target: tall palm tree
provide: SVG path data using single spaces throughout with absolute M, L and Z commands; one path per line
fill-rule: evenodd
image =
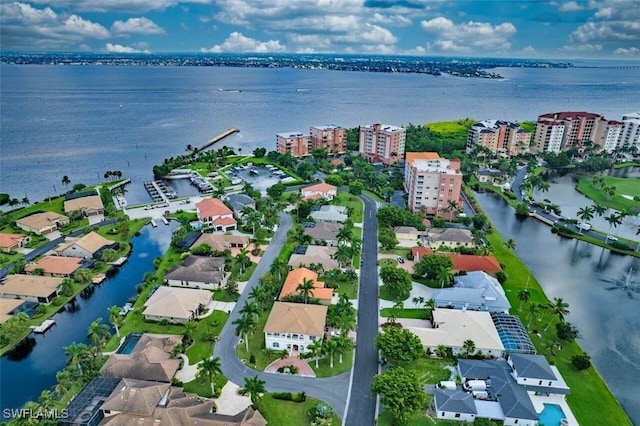
M 470 339 L 466 340 L 465 340 L 463 344 L 463 349 L 464 349 L 467 356 L 467 357 L 476 350 L 476 346 L 474 341 Z
M 61 182 L 66 188 L 71 182 L 71 181 L 67 175 L 64 175 L 61 180 Z
M 332 337 L 332 338 L 328 339 L 324 344 L 324 349 L 326 353 L 330 356 L 330 368 L 333 368 L 334 364 L 333 361 L 333 357 L 336 351 L 337 351 L 337 347 L 338 345 L 336 339 Z
M 88 329 L 87 337 L 88 337 L 94 350 L 96 355 L 101 351 L 107 339 L 111 337 L 109 330 L 109 325 L 102 323 L 102 318 L 99 318 L 92 322 Z
M 549 327 L 555 318 L 555 316 L 559 318 L 562 323 L 566 315 L 568 315 L 570 311 L 568 310 L 569 304 L 564 302 L 562 298 L 554 298 L 553 302 L 550 302 L 548 306 L 549 310 L 552 315 L 551 321 L 547 325 L 544 330 L 546 331 Z
M 73 384 L 73 378 L 70 370 L 66 368 L 56 373 L 56 379 L 57 383 L 55 386 L 54 390 L 59 400 L 62 395 L 63 395 L 69 391 Z
M 114 327 L 116 331 L 117 336 L 120 337 L 120 335 L 119 328 L 122 323 L 123 318 L 120 314 L 121 308 L 117 306 L 114 305 L 109 308 L 109 321 Z
M 296 289 L 299 293 L 299 294 L 303 296 L 305 300 L 305 304 L 309 303 L 308 302 L 309 296 L 313 296 L 313 290 L 315 289 L 314 285 L 314 281 L 306 278 L 303 278 L 303 282 L 299 284 Z
M 353 234 L 353 230 L 349 227 L 343 226 L 344 227 L 340 228 L 337 234 L 337 239 L 339 243 L 344 243 L 348 241 L 352 238 Z
M 313 339 L 312 343 L 308 345 L 307 346 L 307 350 L 309 350 L 315 358 L 315 365 L 316 369 L 320 367 L 318 365 L 318 360 L 321 355 L 323 351 L 323 344 L 322 339 L 318 338 L 314 339 Z
M 193 338 L 196 331 L 198 327 L 197 323 L 196 323 L 192 321 L 188 321 L 183 324 L 184 327 L 183 336 L 185 338 L 186 344 L 190 345 L 190 343 L 194 340 Z
M 250 315 L 250 316 L 254 316 L 254 319 L 256 323 L 258 322 L 258 318 L 261 311 L 261 310 L 258 305 L 255 301 L 253 302 L 245 301 L 244 305 L 243 306 L 240 311 L 240 313 Z
M 592 207 L 594 213 L 598 215 L 599 216 L 603 216 L 607 209 L 606 207 L 598 204 L 594 204 Z
M 343 363 L 343 354 L 347 352 L 353 346 L 353 342 L 346 334 L 342 334 L 342 333 L 334 338 L 336 342 L 336 351 L 339 355 L 339 363 Z
M 514 239 L 513 238 L 509 238 L 505 243 L 505 245 L 508 249 L 514 251 L 516 247 L 516 243 Z
M 436 347 L 436 352 L 441 358 L 445 358 L 447 355 L 447 350 L 446 346 L 442 345 L 438 345 L 437 349 Z
M 438 283 L 440 283 L 442 289 L 443 288 L 445 287 L 445 283 L 448 287 L 450 285 L 452 280 L 453 280 L 454 275 L 452 271 L 451 267 L 446 266 L 442 266 L 438 269 L 436 277 Z
M 252 316 L 244 314 L 242 316 L 232 322 L 232 324 L 236 325 L 236 329 L 235 331 L 237 336 L 245 335 L 244 336 L 247 354 L 249 351 L 248 338 L 248 334 L 252 331 L 256 324 Z
M 612 227 L 618 228 L 616 227 L 621 224 L 622 224 L 622 220 L 623 216 L 622 214 L 611 213 L 610 215 L 604 218 L 609 224 L 610 226 L 610 232 Z
M 240 275 L 244 274 L 246 267 L 248 267 L 251 263 L 251 261 L 248 255 L 248 251 L 245 247 L 236 255 L 235 259 L 235 263 L 239 265 L 240 267 Z
M 533 318 L 538 315 L 541 311 L 540 305 L 533 303 L 531 303 L 528 308 L 528 312 L 527 317 L 528 319 L 527 328 L 529 328 Z
M 416 307 L 421 306 L 423 303 L 424 305 L 425 300 L 423 296 L 417 296 L 412 298 L 412 301 Z
M 450 200 L 449 199 L 447 208 L 450 214 L 449 222 L 450 220 L 450 223 L 453 219 L 453 214 L 457 212 L 459 209 L 459 205 L 457 201 L 455 200 Z
M 541 192 L 546 192 L 550 189 L 550 185 L 548 182 L 544 181 L 540 181 L 537 185 L 537 189 Z
M 266 301 L 267 297 L 267 291 L 264 287 L 260 286 L 254 286 L 249 294 L 249 298 L 255 300 L 261 310 L 265 308 Z
M 219 357 L 212 357 L 204 360 L 199 363 L 197 367 L 197 377 L 201 380 L 205 380 L 209 381 L 211 388 L 211 396 L 215 398 L 215 383 L 214 379 L 216 375 L 222 373 L 221 366 L 221 361 Z
M 270 272 L 276 275 L 279 282 L 281 282 L 288 269 L 287 262 L 286 260 L 280 257 L 276 257 L 273 261 L 270 267 Z
M 591 220 L 594 216 L 595 211 L 594 211 L 593 207 L 585 206 L 587 207 L 583 207 L 578 210 L 577 215 L 582 221 L 583 222 L 587 222 Z M 579 226 L 579 234 L 582 234 L 582 227 Z
M 83 374 L 82 369 L 82 362 L 88 358 L 90 354 L 89 348 L 86 344 L 73 342 L 70 345 L 63 348 L 65 354 L 68 358 L 68 363 L 73 365 L 77 367 L 80 377 Z
M 352 257 L 352 250 L 348 247 L 344 245 L 340 244 L 337 249 L 334 255 L 334 260 L 335 260 L 341 265 L 339 266 L 344 266 L 346 265 L 351 261 Z
M 260 398 L 260 395 L 266 391 L 264 386 L 266 382 L 261 380 L 257 375 L 251 378 L 247 377 L 244 378 L 244 386 L 240 392 L 245 395 L 249 394 L 253 406 L 255 407 Z
M 520 303 L 518 309 L 519 310 L 521 310 L 523 303 L 527 302 L 530 299 L 531 295 L 528 289 L 520 289 L 517 293 L 517 298 L 519 299 Z

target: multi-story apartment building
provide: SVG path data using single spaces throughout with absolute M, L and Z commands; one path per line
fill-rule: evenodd
M 288 153 L 295 157 L 299 158 L 308 156 L 311 153 L 309 148 L 310 144 L 310 135 L 299 132 L 286 132 L 276 134 L 276 142 L 277 152 L 281 154 L 286 154 Z
M 401 127 L 379 124 L 368 125 L 360 126 L 359 147 L 359 153 L 369 161 L 375 163 L 381 163 L 389 165 L 402 161 L 404 157 L 406 133 L 406 129 Z
M 317 149 L 324 149 L 331 155 L 342 154 L 346 152 L 347 133 L 346 129 L 335 125 L 324 125 L 320 126 L 314 126 L 310 127 L 310 150 Z
M 624 123 L 618 121 L 610 120 L 606 126 L 603 133 L 602 140 L 602 150 L 609 152 L 613 151 L 619 144 L 623 131 L 624 127 Z
M 640 112 L 636 112 L 634 113 L 630 113 L 623 115 L 622 122 L 622 127 L 617 146 L 622 147 L 636 147 L 638 153 L 640 153 Z
M 460 170 L 460 160 L 454 159 L 449 160 L 441 158 L 434 152 L 407 152 L 404 179 L 404 187 L 408 195 L 408 207 L 413 213 L 421 211 L 421 207 L 425 205 L 427 214 L 449 218 L 447 213 L 453 202 L 461 206 L 460 195 L 462 180 L 462 174 Z
M 596 145 L 595 150 L 605 148 L 606 143 L 616 138 L 616 134 L 620 131 L 620 126 L 614 122 L 607 121 L 602 115 L 586 112 L 561 112 L 557 113 L 550 113 L 539 116 L 535 128 L 532 146 L 532 151 L 536 153 L 541 152 L 555 152 L 566 151 L 574 148 L 581 149 L 585 143 L 591 142 Z
M 468 133 L 467 146 L 467 153 L 471 153 L 477 145 L 485 147 L 495 155 L 512 156 L 528 151 L 531 138 L 531 133 L 523 129 L 517 124 L 512 122 L 499 120 L 485 120 L 473 124 Z

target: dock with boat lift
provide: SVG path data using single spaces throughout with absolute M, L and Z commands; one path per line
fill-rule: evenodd
M 173 199 L 178 197 L 176 191 L 169 187 L 165 182 L 161 181 L 148 181 L 144 183 L 144 185 L 154 202 L 160 202 L 169 203 L 169 199 Z
M 202 151 L 208 148 L 215 143 L 235 133 L 240 131 L 240 129 L 236 128 L 231 128 L 226 131 L 214 137 L 205 143 L 200 147 L 197 150 Z

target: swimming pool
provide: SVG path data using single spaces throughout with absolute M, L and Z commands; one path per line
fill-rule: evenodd
M 130 333 L 125 339 L 125 340 L 115 353 L 120 354 L 130 354 L 138 342 L 142 334 L 136 333 Z
M 542 412 L 539 417 L 539 426 L 561 426 L 561 420 L 566 418 L 565 414 L 560 406 L 556 404 L 543 404 L 544 408 Z

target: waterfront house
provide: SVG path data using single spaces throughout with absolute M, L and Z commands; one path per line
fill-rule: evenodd
M 454 355 L 465 354 L 464 342 L 470 340 L 474 342 L 476 348 L 471 354 L 482 352 L 483 355 L 502 359 L 505 353 L 505 349 L 489 312 L 482 312 L 435 308 L 433 312 L 432 328 L 427 327 L 407 326 L 408 329 L 417 335 L 425 348 L 435 352 L 440 345 L 452 350 Z
M 311 211 L 309 215 L 311 217 L 316 221 L 337 222 L 341 223 L 347 220 L 348 216 L 346 213 L 346 207 L 342 206 L 324 205 L 322 206 L 314 206 Z
M 65 214 L 70 214 L 78 210 L 84 216 L 88 217 L 104 214 L 104 206 L 101 198 L 97 191 L 88 191 L 90 192 L 75 193 L 69 194 L 65 196 L 64 207 Z
M 311 236 L 313 244 L 326 244 L 330 246 L 337 246 L 338 242 L 337 237 L 339 232 L 343 225 L 331 222 L 319 221 L 321 222 L 304 222 L 304 235 Z
M 512 371 L 512 375 L 518 384 L 522 386 L 530 393 L 545 394 L 561 394 L 565 395 L 570 393 L 570 389 L 564 380 L 556 366 L 550 365 L 544 356 L 533 354 L 511 353 L 507 361 Z
M 242 219 L 242 210 L 246 207 L 248 207 L 255 210 L 256 206 L 255 200 L 249 196 L 245 194 L 239 193 L 233 193 L 228 195 L 228 202 L 231 207 L 233 211 L 233 216 L 238 220 Z
M 264 328 L 265 338 L 265 344 L 267 349 L 281 350 L 285 349 L 290 353 L 294 352 L 303 353 L 308 352 L 308 345 L 312 343 L 314 339 L 322 339 L 324 332 L 327 310 L 327 306 L 323 305 L 304 304 L 283 302 L 276 301 L 273 306 Z
M 427 241 L 430 247 L 435 250 L 442 246 L 453 249 L 459 247 L 474 247 L 473 238 L 472 234 L 469 230 L 453 228 L 431 228 L 427 234 Z
M 326 271 L 339 268 L 339 264 L 333 257 L 337 251 L 336 247 L 313 245 L 306 246 L 298 246 L 292 254 L 288 263 L 289 268 L 293 269 L 301 267 L 312 267 L 312 265 L 320 265 L 324 271 Z
M 456 276 L 454 280 L 454 287 L 436 290 L 434 291 L 433 296 L 436 307 L 447 307 L 455 309 L 462 309 L 480 311 L 508 313 L 511 306 L 500 283 L 496 279 L 481 271 L 470 272 L 466 275 Z
M 48 304 L 57 296 L 59 287 L 64 279 L 57 277 L 49 277 L 21 274 L 11 274 L 6 277 L 4 281 L 0 286 L 0 298 L 19 299 L 34 302 Z
M 226 284 L 227 275 L 224 270 L 225 263 L 225 259 L 221 257 L 213 257 L 190 255 L 178 265 L 175 265 L 164 277 L 165 282 L 170 286 L 177 287 L 186 287 L 198 289 L 202 289 L 215 290 Z
M 129 353 L 112 353 L 100 370 L 100 375 L 104 377 L 112 377 L 127 378 L 160 382 L 171 382 L 180 366 L 180 358 L 171 358 L 171 353 L 174 347 L 182 342 L 182 336 L 176 335 L 164 335 L 144 333 Z M 125 340 L 125 344 L 129 341 Z
M 300 189 L 303 200 L 311 200 L 322 199 L 330 201 L 337 195 L 337 187 L 323 182 L 313 185 L 306 187 Z
M 147 308 L 142 312 L 146 320 L 160 321 L 165 320 L 169 322 L 182 324 L 194 319 L 197 315 L 212 299 L 212 293 L 207 290 L 203 290 L 184 288 L 180 288 L 165 286 L 161 286 L 152 294 L 144 305 Z
M 6 233 L 0 233 L 0 251 L 5 252 L 12 252 L 24 247 L 31 242 L 31 238 L 29 235 Z
M 236 248 L 246 248 L 250 242 L 250 238 L 245 235 L 236 235 L 218 234 L 204 233 L 199 236 L 191 246 L 192 249 L 206 243 L 213 251 L 222 252 L 227 249 Z
M 495 274 L 502 271 L 502 267 L 498 261 L 494 256 L 479 256 L 453 253 L 449 252 L 436 252 L 436 254 L 449 257 L 452 259 L 453 263 L 452 271 L 455 273 L 465 272 L 482 271 L 491 274 Z M 423 256 L 434 254 L 434 250 L 429 247 L 424 247 L 416 246 L 411 249 L 414 262 L 419 262 Z
M 42 270 L 44 276 L 61 277 L 72 277 L 74 273 L 85 265 L 85 259 L 76 257 L 53 256 L 48 255 L 33 263 L 26 265 L 25 272 L 29 274 L 33 274 L 38 270 Z
M 99 259 L 104 251 L 107 249 L 118 249 L 119 243 L 105 238 L 93 231 L 79 238 L 73 237 L 67 237 L 64 243 L 60 244 L 55 250 L 57 255 L 61 256 L 87 258 Z
M 10 319 L 14 315 L 19 312 L 22 312 L 22 305 L 26 303 L 24 300 L 16 299 L 8 299 L 0 297 L 0 324 L 2 324 Z
M 69 217 L 53 212 L 40 212 L 16 220 L 16 226 L 21 229 L 28 232 L 32 232 L 39 235 L 46 235 L 59 229 L 60 227 L 68 225 L 70 221 Z
M 333 293 L 333 289 L 324 287 L 324 282 L 318 281 L 318 273 L 303 267 L 290 271 L 286 278 L 280 293 L 278 300 L 282 300 L 288 297 L 296 296 L 300 294 L 298 286 L 303 283 L 305 279 L 313 282 L 314 289 L 312 291 L 309 296 L 310 299 L 318 299 L 321 304 L 327 305 L 331 304 Z
M 207 198 L 196 204 L 197 214 L 199 220 L 202 225 L 210 228 L 216 231 L 221 231 L 225 232 L 237 229 L 237 223 L 233 216 L 233 211 L 223 203 L 220 199 L 214 198 Z

